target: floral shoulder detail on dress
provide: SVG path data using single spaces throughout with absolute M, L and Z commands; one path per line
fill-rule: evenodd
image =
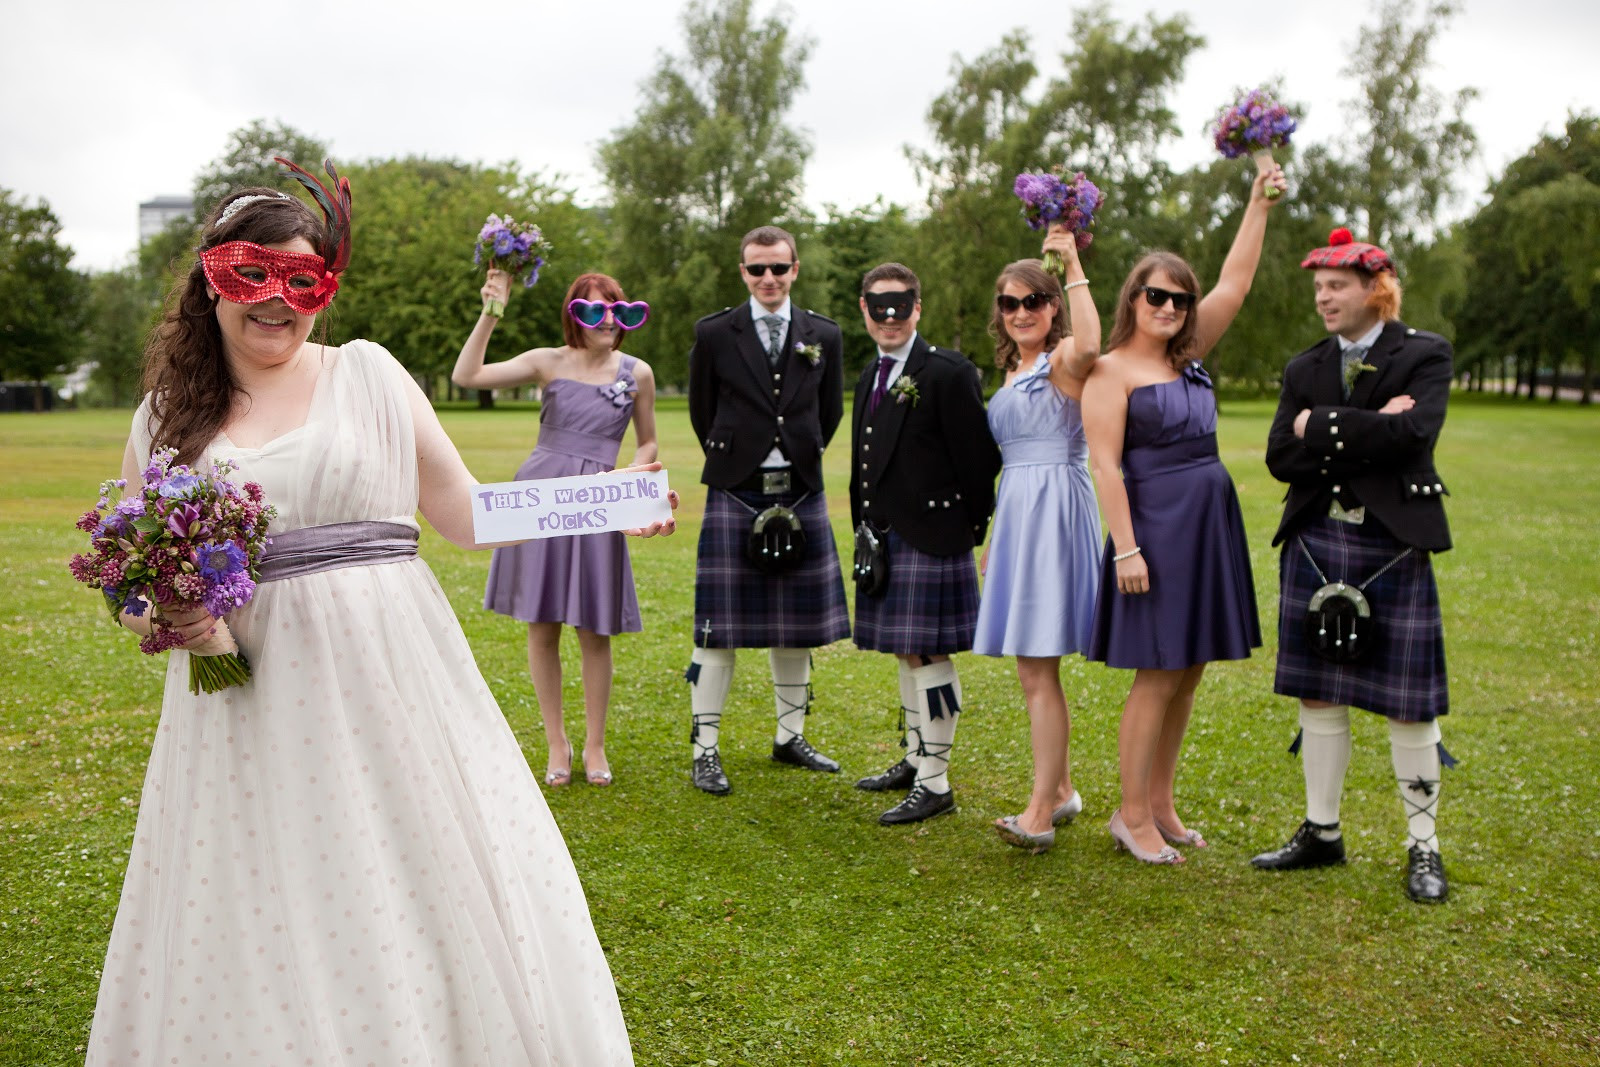
M 1196 360 L 1187 363 L 1182 372 L 1183 377 L 1194 383 L 1209 389 L 1214 389 L 1213 381 L 1201 362 Z
M 1050 384 L 1050 367 L 1048 353 L 1043 353 L 1038 359 L 1032 369 L 1013 380 L 1011 387 L 1017 391 L 1027 393 L 1038 392 Z
M 602 396 L 610 400 L 615 407 L 625 407 L 633 401 L 634 396 L 637 392 L 637 384 L 629 371 L 623 370 L 619 374 L 617 379 L 610 384 L 600 387 Z

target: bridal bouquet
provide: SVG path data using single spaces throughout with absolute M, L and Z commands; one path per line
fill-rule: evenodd
M 1220 112 L 1213 128 L 1215 146 L 1225 158 L 1233 159 L 1248 153 L 1254 158 L 1260 173 L 1266 173 L 1273 164 L 1272 149 L 1288 145 L 1290 134 L 1296 129 L 1297 123 L 1284 106 L 1279 103 L 1264 89 L 1255 89 L 1246 94 L 1236 103 Z M 1264 193 L 1268 199 L 1276 199 L 1281 193 L 1276 187 L 1269 186 Z
M 142 473 L 141 484 L 131 493 L 124 478 L 104 481 L 96 506 L 85 512 L 75 525 L 89 535 L 89 550 L 73 556 L 68 567 L 76 580 L 99 588 L 114 619 L 125 613 L 140 616 L 153 605 L 153 627 L 140 644 L 141 651 L 152 655 L 182 646 L 181 636 L 163 622 L 162 611 L 204 609 L 216 619 L 216 634 L 229 648 L 223 655 L 190 656 L 190 691 L 211 693 L 247 681 L 251 671 L 221 619 L 253 598 L 260 559 L 269 540 L 265 531 L 277 510 L 264 502 L 261 486 L 249 481 L 238 487 L 226 479 L 235 468 L 231 462 L 214 463 L 206 473 L 173 462 L 175 449 L 158 450 Z
M 1080 171 L 1067 179 L 1063 178 L 1064 168 L 1058 166 L 1047 172 L 1024 172 L 1016 177 L 1013 188 L 1015 195 L 1023 202 L 1022 217 L 1031 229 L 1042 230 L 1056 223 L 1063 223 L 1073 235 L 1077 248 L 1081 251 L 1089 246 L 1094 236 L 1089 231 L 1094 222 L 1094 214 L 1103 203 L 1103 193 Z M 1059 278 L 1064 276 L 1065 266 L 1054 252 L 1046 252 L 1043 262 L 1044 267 Z
M 545 265 L 552 251 L 551 245 L 545 241 L 539 228 L 532 223 L 520 222 L 509 216 L 490 214 L 480 231 L 474 251 L 474 263 L 481 267 L 486 264 L 491 268 L 505 271 L 515 277 L 524 275 L 523 287 L 531 287 L 537 282 L 540 269 Z M 485 311 L 498 318 L 504 314 L 505 306 L 502 301 L 491 301 Z

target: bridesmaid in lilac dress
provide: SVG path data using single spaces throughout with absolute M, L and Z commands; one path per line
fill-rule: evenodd
M 1032 793 L 1026 810 L 994 822 L 1002 840 L 1037 853 L 1054 846 L 1056 826 L 1070 823 L 1083 806 L 1071 783 L 1069 750 L 1070 718 L 1060 679 L 1061 657 L 1087 649 L 1098 581 L 1100 530 L 1086 458 L 1080 403 L 1085 382 L 1100 350 L 1100 324 L 1072 235 L 1058 223 L 1046 239 L 1043 250 L 1056 252 L 1065 264 L 1066 286 L 1034 259 L 1013 262 L 999 274 L 990 331 L 996 342 L 996 364 L 1005 374 L 1004 386 L 990 400 L 987 421 L 1004 459 L 989 542 L 983 553 L 984 583 L 973 650 L 981 655 L 1013 655 L 1030 722 L 1034 772 Z
M 566 295 L 562 347 L 531 349 L 502 362 L 485 365 L 486 350 L 498 318 L 484 310 L 461 352 L 451 378 L 461 388 L 498 389 L 536 383 L 544 390 L 537 447 L 514 475 L 517 480 L 592 474 L 614 469 L 628 422 L 634 424 L 636 447 L 632 465 L 657 459 L 653 373 L 645 362 L 619 352 L 623 334 L 644 324 L 648 305 L 627 300 L 617 282 L 605 274 L 587 273 L 575 280 Z M 604 732 L 613 674 L 610 636 L 642 629 L 627 546 L 620 532 L 533 540 L 493 552 L 484 606 L 529 624 L 529 668 L 549 744 L 545 785 L 558 788 L 571 782 L 574 749 L 564 727 L 559 640 L 563 623 L 575 628 L 580 646 L 586 725 L 583 758 L 588 783 L 608 786 L 613 779 L 604 748 Z M 510 275 L 491 269 L 482 291 L 485 302 L 510 298 Z
M 1286 188 L 1279 168 L 1257 176 L 1236 237 L 1213 290 L 1201 300 L 1198 281 L 1189 265 L 1171 252 L 1150 253 L 1137 264 L 1121 289 L 1111 336 L 1084 389 L 1083 417 L 1100 504 L 1109 530 L 1089 659 L 1137 671 L 1124 707 L 1119 734 L 1121 806 L 1108 827 L 1118 846 L 1145 862 L 1171 864 L 1184 861 L 1174 845 L 1205 847 L 1204 838 L 1177 815 L 1174 797 L 1176 767 L 1199 683 L 1210 660 L 1246 658 L 1261 643 L 1247 545 L 1234 485 L 1219 460 L 1215 440 L 1216 405 L 1209 378 L 1200 363 L 1230 325 L 1250 288 L 1260 257 L 1270 207 L 1266 187 Z

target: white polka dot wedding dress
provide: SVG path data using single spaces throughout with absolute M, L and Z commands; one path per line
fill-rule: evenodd
M 607 1065 L 633 1062 L 617 997 L 572 861 L 544 800 L 430 569 L 415 558 L 270 582 L 227 621 L 255 671 L 251 683 L 210 695 L 189 695 L 187 653 L 174 653 L 97 1005 L 87 1062 L 100 1064 L 447 1065 Z M 212 454 L 239 462 L 239 480 L 257 480 L 280 511 L 273 531 L 369 519 L 414 525 L 418 489 L 413 430 L 399 365 L 379 346 L 356 341 L 329 355 L 305 426 L 254 450 L 218 438 Z M 141 464 L 149 451 L 143 408 L 134 423 Z

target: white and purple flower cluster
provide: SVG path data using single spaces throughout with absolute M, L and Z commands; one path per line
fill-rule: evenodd
M 487 259 L 489 267 L 505 271 L 516 277 L 526 272 L 523 282 L 524 287 L 531 287 L 537 282 L 540 270 L 547 261 L 551 248 L 536 225 L 516 220 L 512 217 L 490 214 L 480 231 L 474 253 L 474 263 L 482 267 Z
M 1074 235 L 1078 249 L 1087 248 L 1093 239 L 1089 229 L 1093 224 L 1095 211 L 1104 203 L 1101 191 L 1079 171 L 1066 181 L 1058 171 L 1037 173 L 1025 172 L 1016 176 L 1013 191 L 1023 203 L 1022 216 L 1031 229 L 1042 230 L 1058 222 L 1064 224 Z
M 1296 129 L 1297 123 L 1284 106 L 1279 103 L 1264 89 L 1256 89 L 1249 92 L 1235 104 L 1223 110 L 1213 127 L 1215 146 L 1224 157 L 1232 159 L 1260 150 L 1288 145 L 1290 134 Z

